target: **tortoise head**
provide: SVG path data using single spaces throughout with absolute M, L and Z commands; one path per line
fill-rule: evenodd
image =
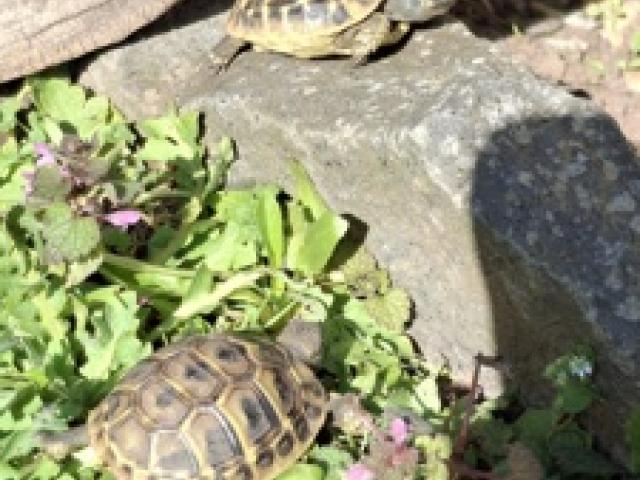
M 320 359 L 322 347 L 322 328 L 320 323 L 314 322 L 310 322 L 297 319 L 292 319 L 282 330 L 278 335 L 277 340 L 287 348 L 296 359 L 310 365 L 317 365 Z
M 383 8 L 385 13 L 391 20 L 409 22 L 425 22 L 435 17 L 446 13 L 452 6 L 456 0 L 386 0 Z

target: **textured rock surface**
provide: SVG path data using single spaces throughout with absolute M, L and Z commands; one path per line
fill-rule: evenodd
M 94 49 L 120 41 L 142 26 L 161 15 L 178 0 L 101 0 L 0 0 L 0 83 L 79 56 Z
M 595 345 L 600 353 L 599 380 L 605 398 L 590 421 L 608 448 L 622 458 L 622 424 L 631 403 L 640 401 L 640 166 L 614 123 L 587 103 L 545 84 L 454 23 L 416 32 L 401 49 L 357 70 L 340 61 L 306 62 L 269 54 L 245 53 L 221 77 L 211 77 L 207 61 L 210 47 L 219 37 L 220 16 L 207 18 L 196 11 L 176 13 L 180 28 L 167 29 L 176 18 L 169 17 L 141 40 L 98 56 L 81 75 L 81 81 L 111 96 L 132 115 L 162 112 L 169 101 L 205 111 L 209 137 L 225 132 L 236 138 L 240 157 L 232 176 L 236 185 L 269 180 L 287 183 L 284 159 L 292 155 L 304 161 L 322 192 L 337 210 L 355 215 L 368 226 L 367 243 L 390 269 L 396 282 L 409 290 L 417 305 L 413 331 L 425 354 L 432 359 L 448 358 L 457 374 L 467 375 L 475 352 L 504 353 L 507 363 L 506 379 L 524 384 L 533 401 L 546 394 L 539 375 L 545 364 L 580 340 Z M 499 388 L 502 379 L 488 374 L 482 379 L 493 389 Z

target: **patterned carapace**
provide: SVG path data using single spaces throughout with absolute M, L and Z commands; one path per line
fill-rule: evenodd
M 90 415 L 88 424 L 91 443 L 103 461 L 119 480 L 271 480 L 292 465 L 306 450 L 320 428 L 326 415 L 327 399 L 324 390 L 308 366 L 293 358 L 287 349 L 275 342 L 220 334 L 192 337 L 160 350 L 133 368 L 117 387 Z

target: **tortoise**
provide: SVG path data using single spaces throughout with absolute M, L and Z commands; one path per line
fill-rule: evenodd
M 87 441 L 105 466 L 120 480 L 233 480 L 271 480 L 287 469 L 306 451 L 325 421 L 328 405 L 327 394 L 306 361 L 320 348 L 302 349 L 300 340 L 305 339 L 304 346 L 320 344 L 317 325 L 294 321 L 275 342 L 269 338 L 223 333 L 193 336 L 160 349 L 132 368 L 109 395 L 90 412 L 86 425 L 60 434 L 43 434 L 44 448 L 58 458 Z
M 227 23 L 227 35 L 213 51 L 214 68 L 220 70 L 229 64 L 244 44 L 251 43 L 258 49 L 276 51 L 303 58 L 313 58 L 331 55 L 352 55 L 362 64 L 368 55 L 381 46 L 397 42 L 409 31 L 409 23 L 426 21 L 448 10 L 456 0 L 236 0 Z M 0 0 L 0 82 L 11 80 L 81 56 L 90 51 L 121 41 L 133 32 L 160 16 L 182 0 L 48 0 L 28 1 Z
M 457 0 L 236 0 L 227 20 L 227 34 L 214 49 L 213 62 L 220 70 L 228 65 L 246 44 L 251 44 L 256 50 L 270 50 L 306 59 L 330 56 L 354 56 L 356 65 L 364 63 L 369 55 L 384 46 L 397 43 L 408 33 L 411 23 L 425 22 L 448 11 Z

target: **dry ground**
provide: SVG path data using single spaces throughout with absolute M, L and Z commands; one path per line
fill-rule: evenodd
M 564 86 L 574 94 L 589 97 L 616 119 L 627 138 L 640 150 L 640 0 L 599 0 L 586 3 L 568 0 L 462 0 L 456 11 L 478 35 L 489 37 L 507 47 L 513 55 L 539 75 Z

